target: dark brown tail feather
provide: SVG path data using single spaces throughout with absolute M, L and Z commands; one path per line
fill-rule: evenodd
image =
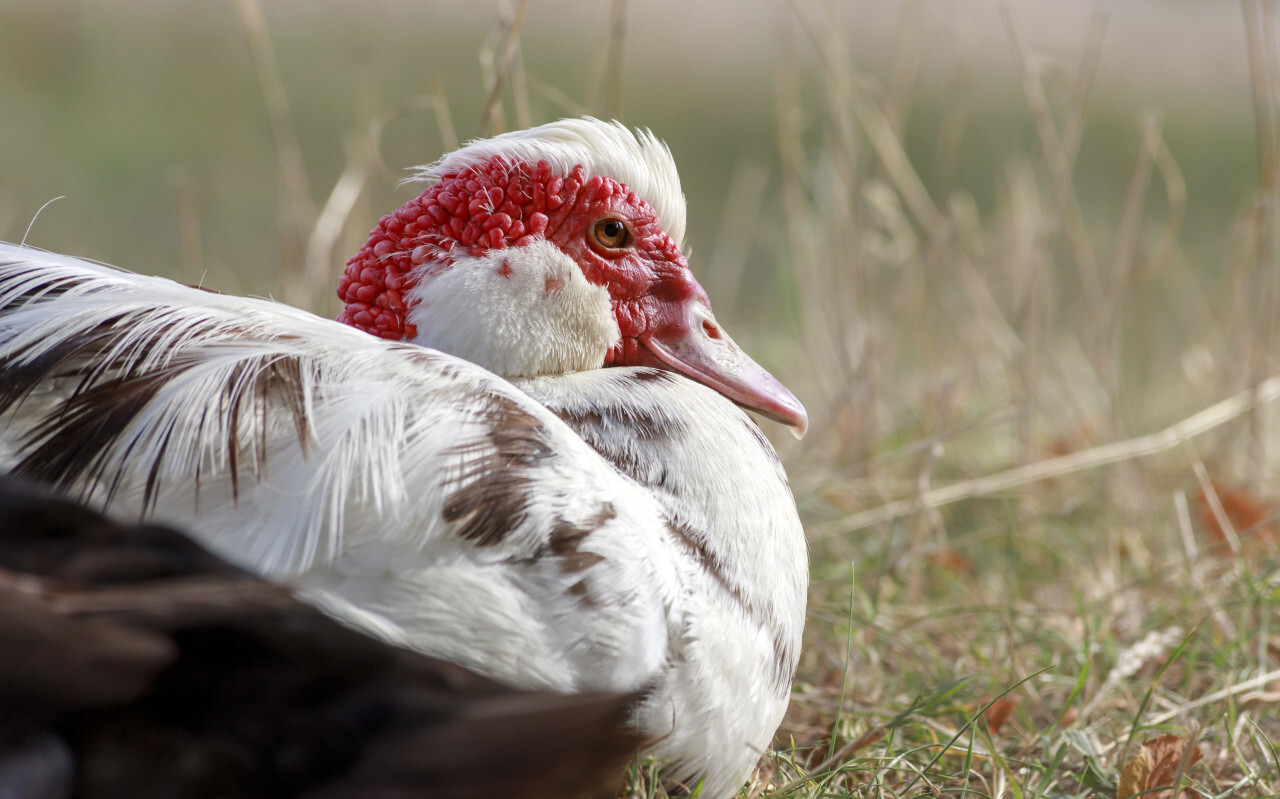
M 385 644 L 338 624 L 289 593 L 220 560 L 178 532 L 155 525 L 123 526 L 31 484 L 0 476 L 0 796 L 39 799 L 70 797 L 307 797 L 318 799 L 411 797 L 545 799 L 610 793 L 630 756 L 645 743 L 627 724 L 636 695 L 560 695 L 515 691 L 454 666 Z

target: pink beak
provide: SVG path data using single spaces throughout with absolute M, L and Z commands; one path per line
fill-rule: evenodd
M 748 356 L 718 325 L 700 287 L 694 282 L 697 289 L 680 302 L 664 303 L 662 317 L 639 337 L 639 342 L 663 365 L 713 389 L 743 406 L 792 427 L 797 438 L 803 437 L 808 428 L 808 415 L 802 403 L 772 375 Z

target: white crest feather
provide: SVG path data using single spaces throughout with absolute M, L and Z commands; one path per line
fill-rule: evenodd
M 686 204 L 675 163 L 667 146 L 647 130 L 633 132 L 622 124 L 587 117 L 578 119 L 566 119 L 534 128 L 506 133 L 487 139 L 474 140 L 418 171 L 417 178 L 435 181 L 443 175 L 485 163 L 496 155 L 510 162 L 529 162 L 546 161 L 555 175 L 566 176 L 577 165 L 582 165 L 587 177 L 598 175 L 618 180 L 655 209 L 666 233 L 682 248 L 686 229 Z

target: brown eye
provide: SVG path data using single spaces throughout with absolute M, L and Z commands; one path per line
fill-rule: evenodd
M 597 243 L 603 247 L 610 249 L 620 249 L 629 245 L 631 240 L 631 234 L 624 221 L 614 218 L 606 218 L 598 221 L 593 225 L 592 233 Z

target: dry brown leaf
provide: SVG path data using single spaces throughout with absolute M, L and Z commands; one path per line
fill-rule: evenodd
M 847 667 L 833 668 L 828 671 L 822 680 L 822 685 L 829 688 L 838 688 L 845 682 L 847 671 Z
M 1061 457 L 1089 447 L 1097 436 L 1096 428 L 1091 423 L 1085 422 L 1074 430 L 1063 434 L 1048 441 L 1044 446 L 1044 451 L 1048 457 Z
M 1019 703 L 1019 697 L 1005 696 L 995 701 L 985 712 L 983 717 L 991 733 L 997 735 L 1014 709 Z
M 972 576 L 975 570 L 972 560 L 957 550 L 949 547 L 934 552 L 929 555 L 930 562 L 955 576 Z
M 1213 481 L 1212 487 L 1232 528 L 1239 534 L 1242 543 L 1248 552 L 1256 552 L 1258 548 L 1276 544 L 1277 539 L 1275 528 L 1265 522 L 1274 515 L 1272 509 L 1244 488 L 1233 488 Z M 1207 496 L 1202 491 L 1195 500 L 1202 524 L 1212 542 L 1221 553 L 1227 550 L 1227 536 Z
M 1126 763 L 1122 771 L 1117 792 L 1118 799 L 1127 799 L 1141 794 L 1143 799 L 1171 799 L 1174 795 L 1172 787 L 1167 787 L 1163 790 L 1143 793 L 1157 787 L 1172 785 L 1183 759 L 1186 745 L 1184 740 L 1173 734 L 1163 734 L 1144 742 L 1140 751 Z M 1199 747 L 1194 747 L 1187 758 L 1184 770 L 1188 769 L 1203 757 Z M 1182 797 L 1194 797 L 1195 793 L 1184 789 Z

